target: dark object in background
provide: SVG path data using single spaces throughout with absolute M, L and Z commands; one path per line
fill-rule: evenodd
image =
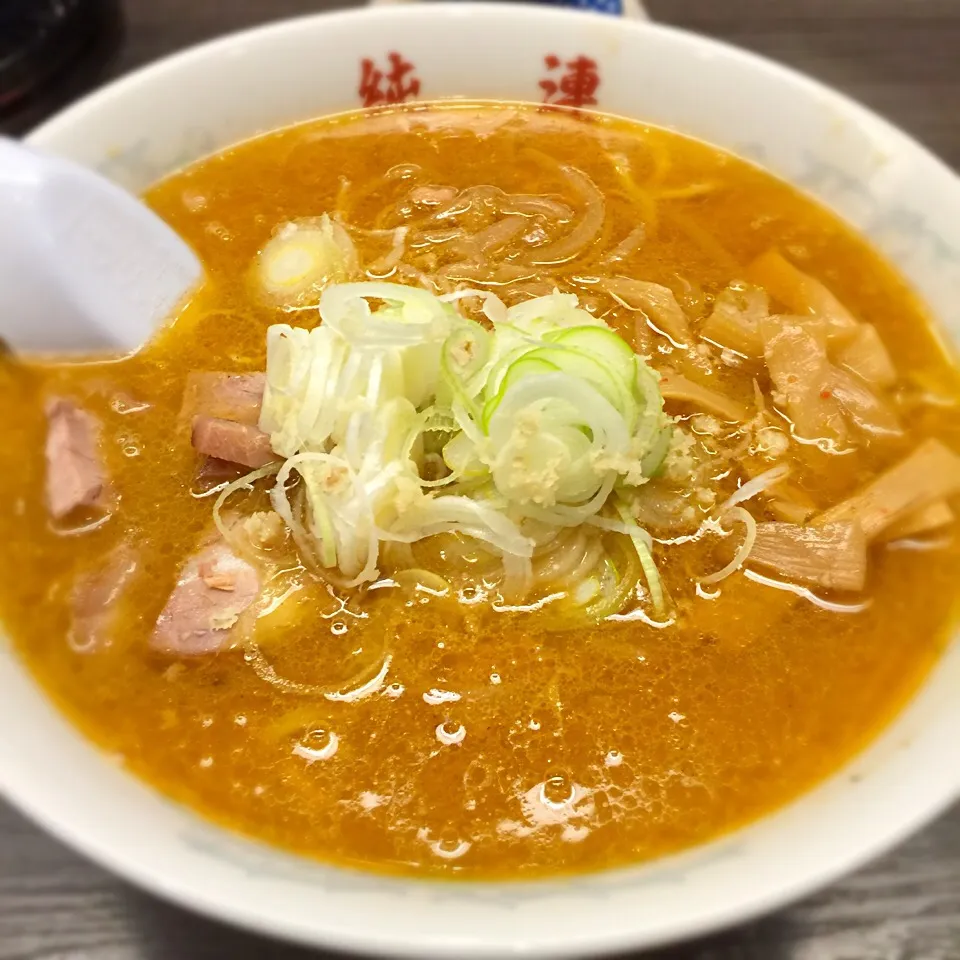
M 81 92 L 97 78 L 116 50 L 121 36 L 122 15 L 119 0 L 0 0 L 0 131 L 8 133 L 22 132 L 65 101 Z

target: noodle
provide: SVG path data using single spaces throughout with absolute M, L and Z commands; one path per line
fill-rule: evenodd
M 580 221 L 568 235 L 537 251 L 530 258 L 530 262 L 538 265 L 567 262 L 579 256 L 588 245 L 595 240 L 603 227 L 606 205 L 602 194 L 592 180 L 577 168 L 568 165 L 560 166 L 560 171 L 585 201 L 586 208 Z
M 701 227 L 684 213 L 675 209 L 671 209 L 664 214 L 665 218 L 673 224 L 687 237 L 702 250 L 708 261 L 718 264 L 729 276 L 734 277 L 740 276 L 742 272 L 742 267 L 736 259 L 716 238 Z
M 631 175 L 629 162 L 624 155 L 614 155 L 610 158 L 613 162 L 614 169 L 628 198 L 640 208 L 643 222 L 646 229 L 646 237 L 651 240 L 655 238 L 659 227 L 659 220 L 656 202 L 648 191 L 640 187 Z
M 720 188 L 718 184 L 710 182 L 692 183 L 684 187 L 679 187 L 660 190 L 654 194 L 654 198 L 659 201 L 680 200 L 687 200 L 700 198 L 714 192 Z

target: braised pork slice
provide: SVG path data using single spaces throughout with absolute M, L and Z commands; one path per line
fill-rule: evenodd
M 248 471 L 242 465 L 212 457 L 204 457 L 197 470 L 194 483 L 194 492 L 199 493 L 205 493 L 214 488 L 238 479 Z
M 243 465 L 252 468 L 262 467 L 277 458 L 270 445 L 270 437 L 255 426 L 215 417 L 198 416 L 193 421 L 192 444 L 197 451 L 210 457 Z
M 229 420 L 253 426 L 258 423 L 265 385 L 265 373 L 235 374 L 216 372 L 191 373 L 187 379 L 181 411 L 182 416 L 189 419 L 199 415 Z
M 151 647 L 163 653 L 178 656 L 198 656 L 221 651 L 232 645 L 236 638 L 236 626 L 240 617 L 252 604 L 260 592 L 259 576 L 255 568 L 234 554 L 223 542 L 217 542 L 196 553 L 182 568 L 175 586 L 158 618 L 151 640 Z
M 75 582 L 71 595 L 71 623 L 67 638 L 69 646 L 78 653 L 98 653 L 111 645 L 114 626 L 117 622 L 119 604 L 123 592 L 131 581 L 138 567 L 138 555 L 129 544 L 121 544 L 113 550 L 102 564 L 92 571 L 84 571 Z
M 92 507 L 100 505 L 104 496 L 106 476 L 99 452 L 99 424 L 96 418 L 69 399 L 55 397 L 48 400 L 45 408 L 48 424 L 45 450 L 46 462 L 46 499 L 49 512 L 54 519 L 61 519 L 80 507 Z

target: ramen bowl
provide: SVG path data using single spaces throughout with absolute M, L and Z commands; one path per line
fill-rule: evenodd
M 232 142 L 296 121 L 366 106 L 453 97 L 528 101 L 602 111 L 650 122 L 705 140 L 764 166 L 840 213 L 893 262 L 932 308 L 947 341 L 960 332 L 960 181 L 940 162 L 895 128 L 831 90 L 757 57 L 706 39 L 652 24 L 520 6 L 441 4 L 323 15 L 271 25 L 191 49 L 122 79 L 54 118 L 29 137 L 33 144 L 92 166 L 132 190 Z M 82 739 L 42 694 L 7 647 L 0 647 L 0 721 L 4 730 L 0 786 L 9 800 L 59 838 L 130 881 L 183 906 L 252 930 L 318 947 L 414 957 L 578 956 L 652 947 L 746 920 L 811 892 L 887 849 L 945 809 L 959 795 L 960 645 L 952 644 L 913 701 L 878 740 L 824 784 L 773 815 L 696 849 L 630 869 L 525 883 L 439 883 L 365 874 L 308 861 L 226 832 L 156 794 Z

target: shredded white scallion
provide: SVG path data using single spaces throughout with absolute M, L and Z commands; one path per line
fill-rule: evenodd
M 237 491 L 251 489 L 256 481 L 275 474 L 280 470 L 280 464 L 273 463 L 254 470 L 224 486 L 215 500 L 212 512 L 214 523 L 218 531 L 228 544 L 233 540 L 231 529 L 224 522 L 222 516 L 222 508 L 228 498 Z
M 747 560 L 755 542 L 757 531 L 757 525 L 755 519 L 744 507 L 734 506 L 726 511 L 724 516 L 740 521 L 745 526 L 745 533 L 744 538 L 731 561 L 715 573 L 699 578 L 700 584 L 713 584 L 721 581 L 739 570 Z
M 531 560 L 536 544 L 524 527 L 536 525 L 539 542 L 549 542 L 565 528 L 587 523 L 630 536 L 635 542 L 655 610 L 661 615 L 666 604 L 647 534 L 631 517 L 615 521 L 600 514 L 622 487 L 644 482 L 644 470 L 673 428 L 663 411 L 655 374 L 605 323 L 579 307 L 576 295 L 555 293 L 508 308 L 493 292 L 471 289 L 437 297 L 423 289 L 379 281 L 326 285 L 319 299 L 320 324 L 309 331 L 278 323 L 267 330 L 266 386 L 259 423 L 282 462 L 270 499 L 307 562 L 338 570 L 348 586 L 377 580 L 381 542 L 409 543 L 441 533 L 456 533 L 476 539 L 503 557 L 506 593 L 521 597 L 532 583 Z M 455 306 L 466 298 L 479 298 L 489 328 L 462 316 Z M 441 453 L 450 474 L 433 478 L 425 472 L 440 463 Z M 244 485 L 239 482 L 222 491 L 217 510 L 229 494 Z
M 721 516 L 731 508 L 756 496 L 785 479 L 791 471 L 789 464 L 779 464 L 755 477 L 744 484 L 717 508 L 716 515 Z

